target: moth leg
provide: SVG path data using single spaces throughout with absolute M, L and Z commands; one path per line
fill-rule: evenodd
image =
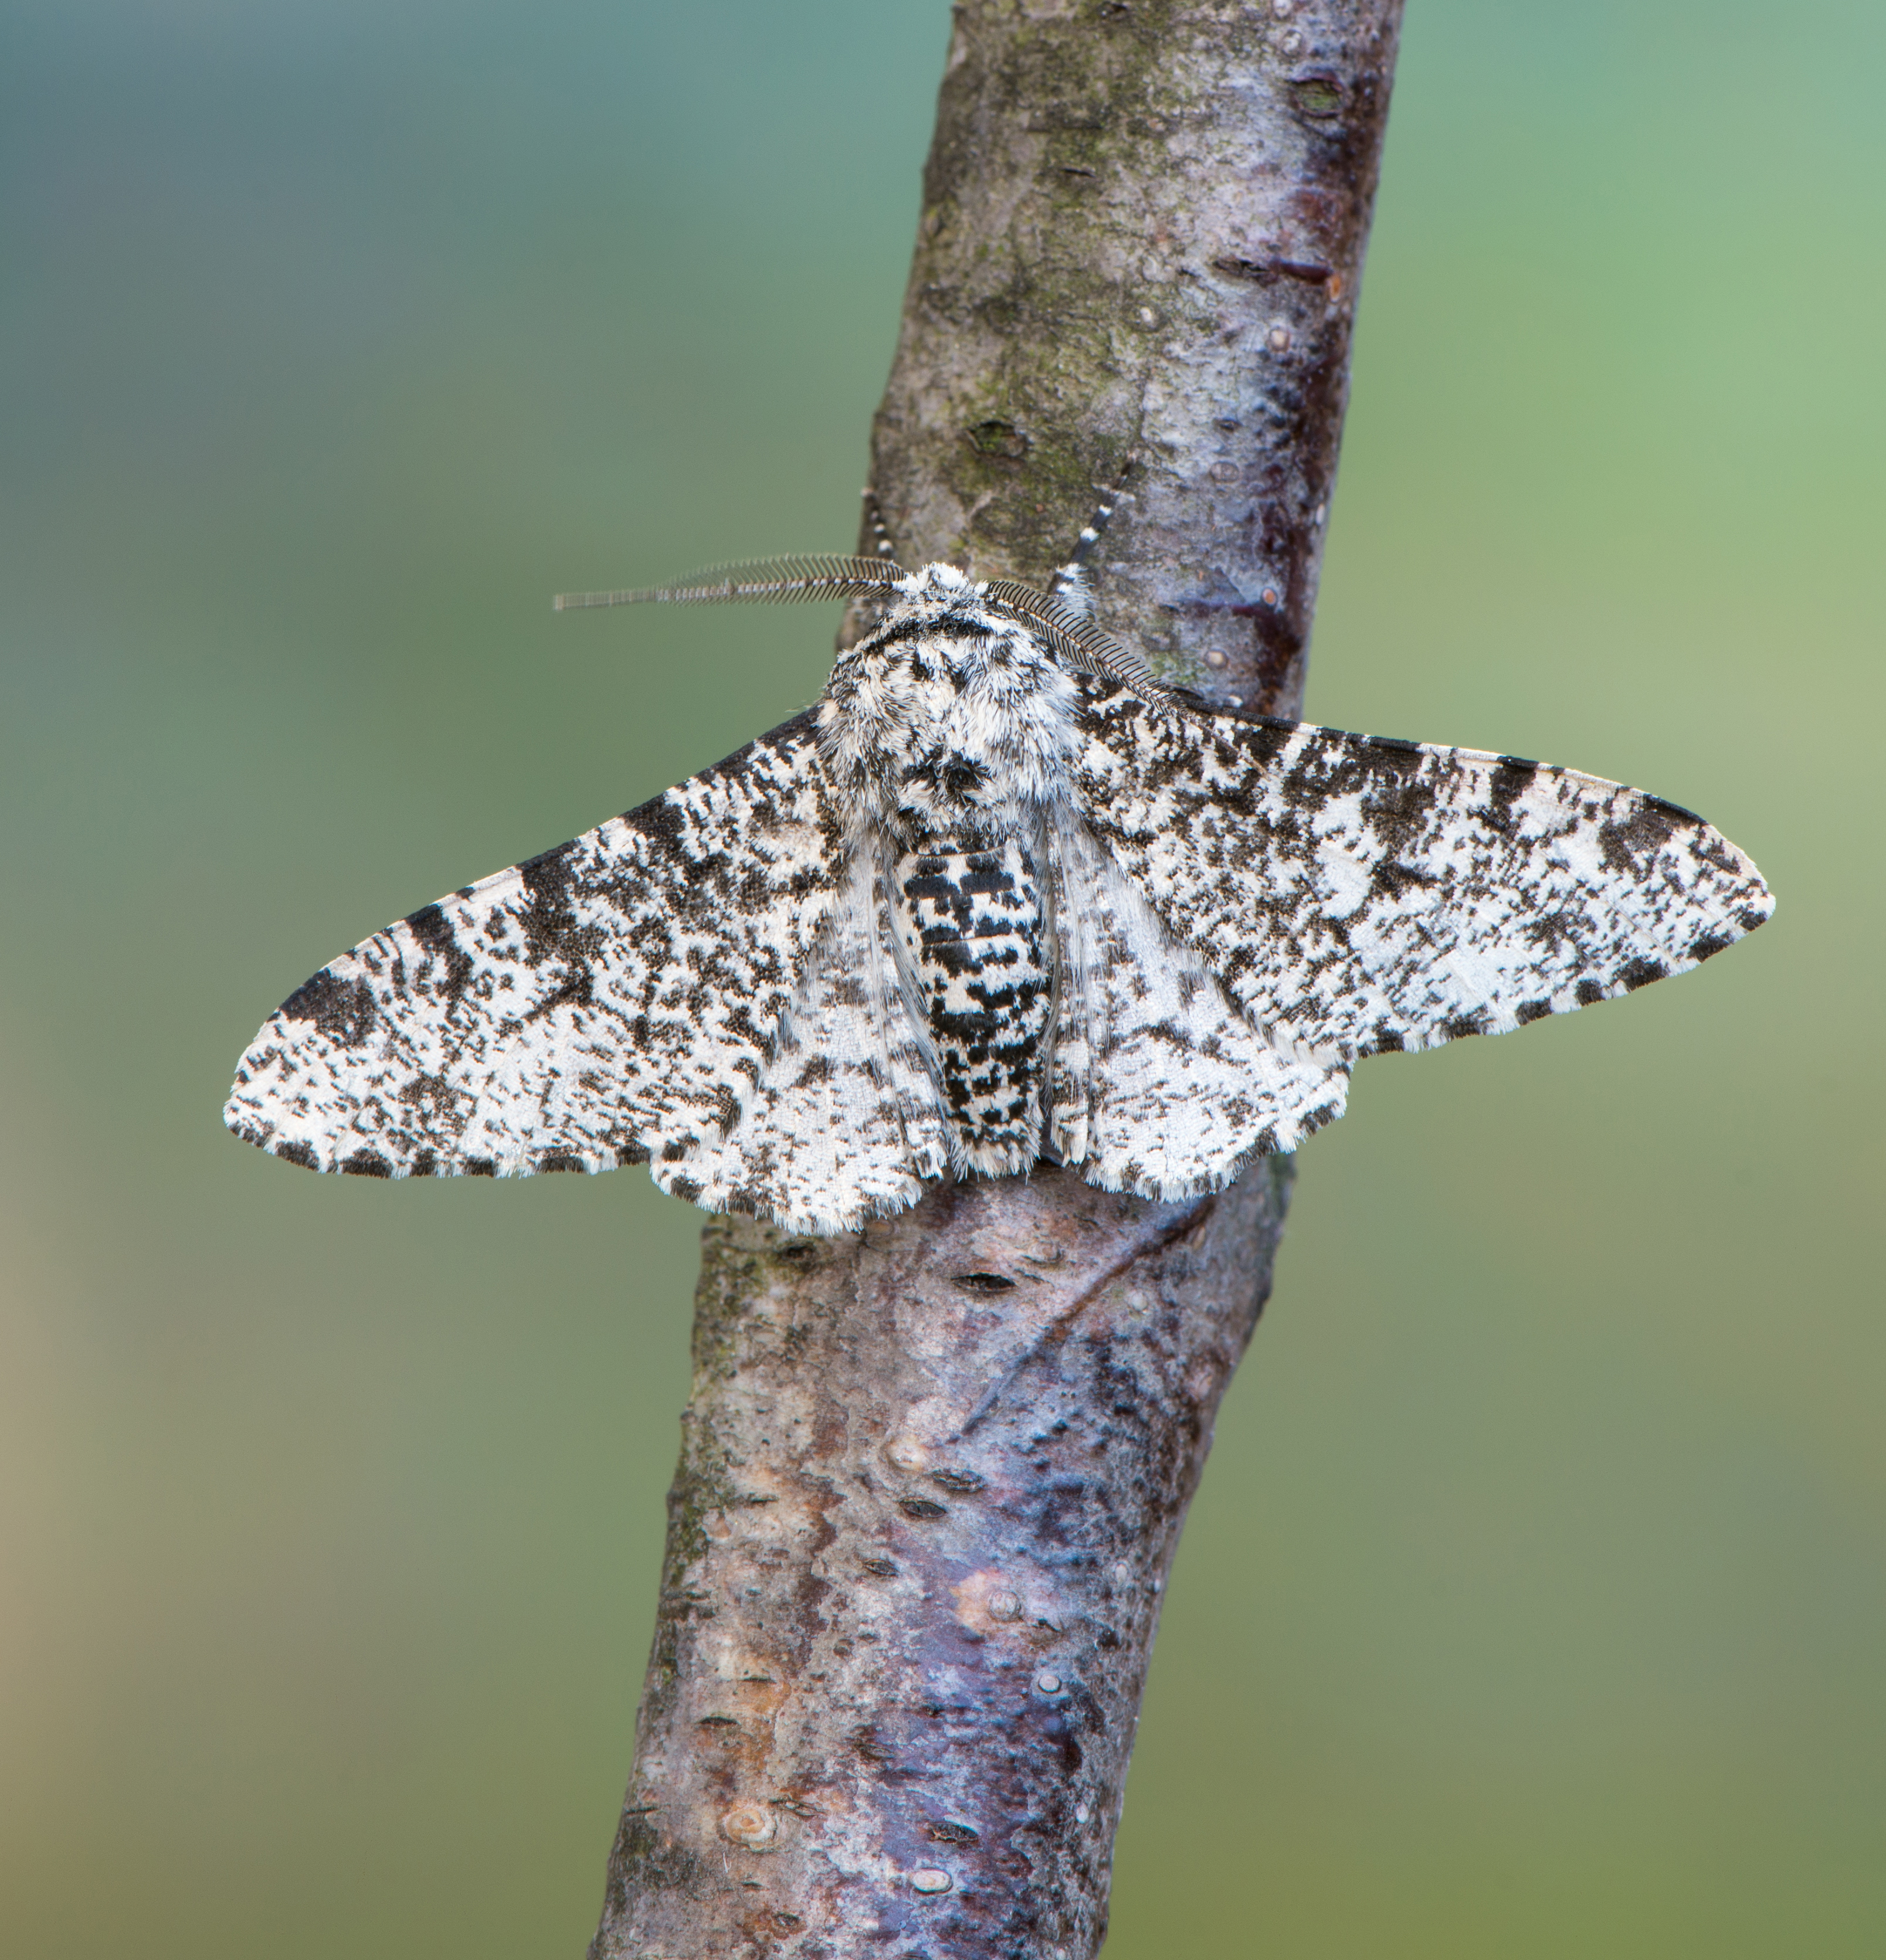
M 1056 570 L 1047 587 L 1047 595 L 1068 611 L 1085 618 L 1091 613 L 1093 597 L 1088 562 L 1120 503 L 1131 494 L 1120 488 L 1101 485 L 1101 498 L 1088 524 L 1082 529 L 1070 558 Z
M 868 484 L 861 492 L 863 509 L 859 537 L 860 555 L 885 565 L 893 576 L 902 576 L 901 564 L 879 499 L 874 487 Z M 889 594 L 882 598 L 865 597 L 854 599 L 847 610 L 839 644 L 846 645 L 875 629 L 887 616 Z
M 867 485 L 862 493 L 864 509 L 860 539 L 863 555 L 875 556 L 896 565 L 901 563 L 890 533 L 880 501 L 873 487 Z

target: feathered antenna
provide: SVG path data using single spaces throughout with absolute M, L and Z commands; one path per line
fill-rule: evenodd
M 558 611 L 644 603 L 788 602 L 888 597 L 906 574 L 887 556 L 889 539 L 879 531 L 880 558 L 803 555 L 738 562 L 706 568 L 667 586 L 556 596 L 553 607 Z M 1125 682 L 1142 692 L 1161 691 L 1143 661 L 1083 616 L 1076 597 L 1059 597 L 1010 580 L 986 581 L 980 589 L 988 603 L 1041 632 L 1059 659 L 1071 668 Z
M 779 602 L 830 600 L 883 593 L 906 574 L 888 559 L 827 555 L 795 555 L 731 563 L 706 568 L 667 586 L 608 592 L 559 594 L 553 600 L 553 609 L 563 610 L 643 603 Z
M 991 598 L 1018 616 L 1044 629 L 1059 659 L 1079 670 L 1124 681 L 1141 692 L 1164 693 L 1144 661 L 1095 625 L 1092 619 L 1093 593 L 1088 566 L 1091 558 L 1120 504 L 1132 496 L 1123 487 L 1101 485 L 1099 502 L 1088 525 L 1082 529 L 1070 559 L 1056 569 L 1044 593 L 1010 581 L 992 581 L 987 588 Z M 1136 467 L 1137 458 L 1129 456 L 1123 467 L 1123 476 Z
M 1124 682 L 1142 693 L 1164 692 L 1144 660 L 1062 600 L 1012 581 L 997 580 L 986 582 L 983 593 L 989 601 L 1015 616 L 1041 629 L 1059 659 L 1073 669 Z

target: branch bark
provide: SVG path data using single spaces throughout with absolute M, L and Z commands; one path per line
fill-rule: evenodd
M 892 1956 L 1087 1960 L 1104 1939 L 1110 1852 L 1162 1587 L 1222 1392 L 1267 1295 L 1293 1167 L 1273 1158 L 1215 1198 L 1170 1205 L 1098 1193 L 1066 1171 L 935 1189 L 913 1211 L 844 1241 L 799 1240 L 749 1220 L 710 1223 L 696 1303 L 694 1367 L 633 1777 L 612 1860 L 594 1960 Z M 942 88 L 899 347 L 873 437 L 873 482 L 903 563 L 939 559 L 1039 583 L 1066 553 L 1104 483 L 1131 491 L 1102 549 L 1099 617 L 1168 677 L 1271 713 L 1297 713 L 1347 382 L 1351 325 L 1387 108 L 1400 0 L 1270 0 L 1264 8 L 1180 0 L 961 0 Z

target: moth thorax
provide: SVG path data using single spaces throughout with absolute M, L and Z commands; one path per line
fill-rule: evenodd
M 1042 1089 L 1050 1040 L 1053 990 L 1052 934 L 1041 858 L 1031 840 L 1013 831 L 986 839 L 935 835 L 896 855 L 890 877 L 899 968 L 913 1010 L 924 1023 L 959 1168 L 996 1175 L 1024 1169 L 1034 1159 L 1040 1128 Z
M 1053 800 L 1063 781 L 1073 747 L 1074 690 L 1050 657 L 1018 623 L 960 606 L 937 617 L 932 607 L 894 617 L 869 638 L 843 654 L 834 668 L 820 713 L 820 742 L 830 765 L 859 809 L 890 827 L 901 842 L 913 843 L 925 832 L 954 835 L 964 827 L 999 823 L 1004 807 Z

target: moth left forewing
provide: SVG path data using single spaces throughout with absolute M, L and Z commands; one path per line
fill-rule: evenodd
M 649 803 L 564 845 L 424 907 L 331 963 L 272 1015 L 243 1058 L 225 1118 L 250 1142 L 308 1167 L 384 1176 L 597 1170 L 652 1159 L 658 1180 L 737 1122 L 833 903 L 846 870 L 842 827 L 807 714 Z
M 1700 819 L 1652 796 L 1583 775 L 1516 759 L 1225 715 L 1085 682 L 1075 794 L 1103 841 L 1171 931 L 1202 953 L 1257 1026 L 1279 1043 L 1353 1057 L 1505 1029 L 1623 992 L 1695 965 L 1764 921 L 1773 901 L 1749 860 Z
M 780 1026 L 779 1036 L 734 1126 L 656 1173 L 666 1189 L 713 1209 L 754 1213 L 776 1220 L 788 1230 L 827 1234 L 855 1228 L 872 1217 L 903 1210 L 920 1195 L 923 1181 L 944 1175 L 951 1163 L 948 1135 L 914 1021 L 898 989 L 888 948 L 890 928 L 877 853 L 867 847 L 854 854 L 844 886 Z

